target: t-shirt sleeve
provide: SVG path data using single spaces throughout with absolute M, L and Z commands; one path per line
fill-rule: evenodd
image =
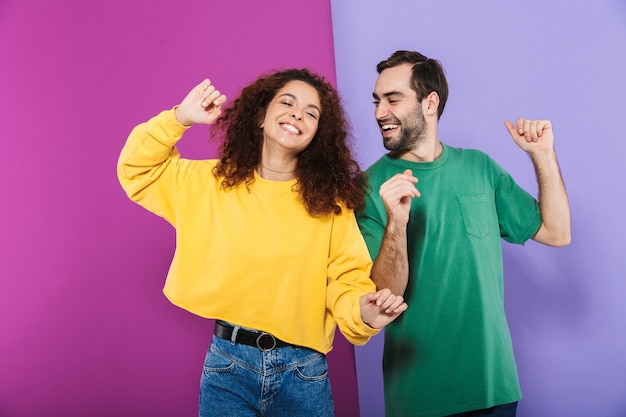
M 520 187 L 508 173 L 501 168 L 499 168 L 498 180 L 496 190 L 496 207 L 498 215 L 501 237 L 508 242 L 518 244 L 523 244 L 535 234 L 542 224 L 542 220 L 538 201 L 526 191 Z
M 359 228 L 365 241 L 369 252 L 372 259 L 376 259 L 378 255 L 384 232 L 387 221 L 387 215 L 383 205 L 381 212 L 378 205 L 382 205 L 382 199 L 374 199 L 369 192 L 366 197 L 365 206 L 364 208 L 356 212 L 356 216 Z

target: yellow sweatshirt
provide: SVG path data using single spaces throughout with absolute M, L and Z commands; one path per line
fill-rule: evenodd
M 187 128 L 175 120 L 174 110 L 168 110 L 133 129 L 121 153 L 118 163 L 118 179 L 131 199 L 169 222 L 176 228 L 176 251 L 165 282 L 164 293 L 172 303 L 202 317 L 225 320 L 246 327 L 268 332 L 285 341 L 326 353 L 331 350 L 337 323 L 346 340 L 360 346 L 380 331 L 365 324 L 360 316 L 359 297 L 376 289 L 369 277 L 372 264 L 366 245 L 357 225 L 353 211 L 344 209 L 340 215 L 312 216 L 308 214 L 298 193 L 292 190 L 297 181 L 270 181 L 256 175 L 253 184 L 224 190 L 211 171 L 217 160 L 188 160 L 181 157 L 175 146 Z

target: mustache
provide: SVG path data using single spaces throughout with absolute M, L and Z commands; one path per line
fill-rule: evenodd
M 387 118 L 377 119 L 377 121 L 379 125 L 388 124 L 400 124 L 400 123 L 399 119 L 389 117 L 385 117 Z

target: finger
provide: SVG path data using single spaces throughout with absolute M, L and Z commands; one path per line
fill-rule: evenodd
M 385 312 L 388 313 L 390 312 L 389 309 L 393 304 L 396 298 L 396 296 L 390 293 L 388 296 L 383 299 L 382 296 L 379 300 L 379 303 L 377 303 L 380 309 Z
M 212 99 L 210 99 L 211 95 L 216 91 L 214 86 L 210 85 L 206 86 L 207 85 L 203 85 L 202 90 L 200 94 L 200 103 L 202 107 L 206 107 L 211 103 Z
M 403 173 L 404 176 L 410 181 L 416 183 L 418 182 L 418 178 L 414 176 L 412 170 L 410 169 L 406 169 Z
M 528 123 L 527 133 L 526 135 L 527 141 L 532 142 L 537 142 L 538 138 L 538 121 L 536 120 L 529 120 Z
M 202 91 L 206 91 L 211 85 L 211 83 L 210 79 L 206 78 L 208 79 L 204 79 L 199 85 Z
M 418 182 L 418 178 L 414 177 L 412 174 L 396 174 L 381 185 L 380 190 L 391 190 L 405 188 L 409 189 L 411 188 L 415 188 L 415 184 Z
M 379 193 L 392 193 L 398 190 L 416 188 L 415 185 L 417 181 L 416 179 L 410 179 L 404 176 L 395 176 L 388 180 L 379 187 Z
M 223 94 L 221 94 L 215 101 L 214 99 L 214 104 L 219 107 L 227 101 L 227 96 L 226 96 Z
M 517 120 L 518 133 L 526 142 L 530 142 L 532 140 L 531 136 L 530 127 L 531 121 L 527 119 L 519 118 Z
M 396 295 L 392 303 L 386 308 L 385 312 L 388 313 L 397 312 L 401 305 L 403 304 L 404 300 L 402 296 L 398 295 L 397 297 Z
M 514 124 L 507 120 L 505 121 L 504 122 L 505 126 L 510 135 L 514 138 L 517 138 L 519 135 L 519 129 Z
M 412 170 L 408 169 L 407 168 L 404 172 L 400 173 L 398 173 L 394 175 L 385 182 L 393 182 L 394 180 L 403 179 L 417 182 L 417 178 L 413 176 Z
M 379 306 L 383 305 L 383 304 L 391 293 L 391 291 L 390 290 L 385 288 L 385 289 L 380 290 L 374 294 L 374 299 L 376 299 L 376 305 Z
M 405 180 L 392 183 L 384 184 L 379 190 L 379 195 L 383 198 L 390 200 L 394 200 L 399 199 L 405 196 L 412 197 L 419 197 L 419 191 L 413 182 L 409 182 Z
M 386 181 L 387 182 L 392 182 L 400 180 L 404 180 L 415 181 L 418 179 L 414 176 L 413 177 L 412 170 L 408 169 L 404 171 L 405 172 L 395 174 Z
M 525 119 L 518 117 L 516 120 L 517 133 L 520 135 L 524 135 L 525 123 Z
M 204 101 L 208 103 L 214 103 L 221 95 L 220 91 L 216 89 L 212 86 L 205 92 L 206 96 L 204 97 Z
M 388 308 L 385 312 L 387 314 L 399 314 L 407 310 L 408 309 L 408 305 L 406 302 L 402 302 L 397 305 L 392 306 Z
M 206 108 L 212 105 L 215 107 L 218 107 L 222 105 L 226 100 L 226 96 L 220 93 L 219 90 L 213 90 L 207 97 L 203 99 L 201 103 L 202 107 Z
M 391 294 L 390 294 L 382 304 L 380 308 L 385 311 L 385 313 L 389 314 L 395 311 L 404 301 L 403 297 L 399 295 Z
M 395 309 L 394 308 L 394 313 L 398 314 L 403 312 L 407 310 L 408 308 L 408 304 L 405 302 L 404 302 L 400 305 Z
M 551 128 L 551 124 L 549 120 L 539 120 L 537 126 L 538 131 L 537 133 L 538 137 L 541 137 L 545 131 L 549 130 Z
M 204 99 L 208 98 L 216 89 L 215 88 L 213 85 L 209 85 L 208 87 L 203 87 L 202 94 L 201 92 L 201 97 Z
M 401 178 L 406 181 L 413 182 L 411 183 L 416 183 L 418 182 L 418 178 L 414 176 L 411 170 L 406 170 L 403 174 L 402 173 L 400 178 Z

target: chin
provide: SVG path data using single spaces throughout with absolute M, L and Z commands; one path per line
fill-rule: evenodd
M 395 143 L 393 139 L 394 138 L 383 138 L 383 146 L 388 150 L 395 150 Z

